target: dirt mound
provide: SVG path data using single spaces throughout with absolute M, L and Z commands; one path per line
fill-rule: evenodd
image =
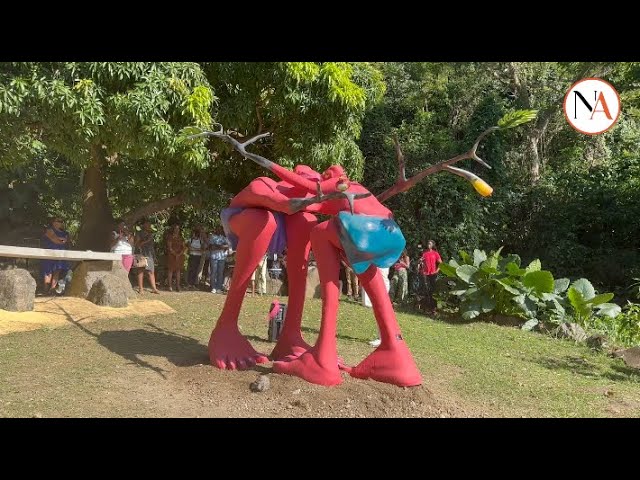
M 160 300 L 131 300 L 128 307 L 123 308 L 101 307 L 81 298 L 69 297 L 42 297 L 35 299 L 34 310 L 29 312 L 11 312 L 0 309 L 0 335 L 16 332 L 32 330 L 45 327 L 55 327 L 67 325 L 71 322 L 85 323 L 101 319 L 120 318 L 131 316 L 138 316 L 142 317 L 176 313 L 176 311 Z
M 181 406 L 192 405 L 192 411 L 180 413 L 200 417 L 322 417 L 326 418 L 349 417 L 389 418 L 402 417 L 465 417 L 478 415 L 449 398 L 444 398 L 441 391 L 436 393 L 426 386 L 402 388 L 369 380 L 356 380 L 343 373 L 344 383 L 336 387 L 323 387 L 307 383 L 299 378 L 271 373 L 271 368 L 260 366 L 248 371 L 223 371 L 206 364 L 176 369 L 169 377 L 172 392 L 186 400 Z M 270 388 L 264 392 L 251 392 L 250 385 L 261 373 L 269 376 Z M 161 398 L 155 398 L 153 403 L 162 402 Z M 175 396 L 170 402 L 176 402 Z

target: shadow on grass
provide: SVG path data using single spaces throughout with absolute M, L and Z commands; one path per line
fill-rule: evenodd
M 93 332 L 72 317 L 69 313 L 65 311 L 66 319 L 85 333 L 95 338 L 99 344 L 137 365 L 154 371 L 164 378 L 166 377 L 162 368 L 154 366 L 139 357 L 141 355 L 164 357 L 174 365 L 183 367 L 209 363 L 208 347 L 192 338 L 163 329 L 151 323 L 145 324 L 156 331 L 140 329 L 134 330 L 124 330 L 104 331 L 98 334 Z
M 141 329 L 125 331 L 104 331 L 96 336 L 98 343 L 113 352 L 135 364 L 152 370 L 164 377 L 163 369 L 152 365 L 140 358 L 141 355 L 163 357 L 176 366 L 185 367 L 209 363 L 208 347 L 195 339 L 162 329 L 152 324 L 146 324 L 157 331 L 152 331 Z
M 364 339 L 341 334 L 337 334 L 337 338 L 363 343 L 368 343 L 371 339 L 372 338 Z M 319 330 L 314 328 L 302 326 L 301 329 L 302 332 L 307 333 L 318 335 L 319 334 Z
M 537 363 L 551 370 L 564 370 L 587 377 L 594 378 L 601 378 L 619 382 L 630 381 L 637 381 L 640 377 L 640 372 L 622 365 L 608 365 L 614 372 L 608 371 L 601 366 L 590 362 L 582 357 L 572 356 L 566 356 L 563 358 L 538 358 Z

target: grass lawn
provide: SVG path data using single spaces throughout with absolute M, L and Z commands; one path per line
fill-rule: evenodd
M 246 372 L 220 371 L 208 365 L 206 344 L 225 297 L 202 292 L 163 293 L 159 298 L 179 313 L 143 318 L 111 319 L 79 324 L 69 321 L 69 326 L 0 335 L 0 417 L 104 417 L 173 416 L 177 417 L 292 416 L 366 416 L 410 416 L 589 417 L 640 416 L 640 371 L 627 368 L 621 359 L 614 359 L 569 342 L 494 324 L 476 323 L 450 323 L 408 313 L 397 314 L 407 341 L 423 374 L 424 387 L 404 389 L 374 382 L 348 378 L 338 387 L 329 388 L 310 385 L 300 379 L 270 374 L 271 390 L 258 394 L 249 392 L 248 384 L 261 372 L 270 372 L 270 363 Z M 367 341 L 378 337 L 372 310 L 347 301 L 341 303 L 338 330 L 338 351 L 348 364 L 356 364 L 372 350 Z M 246 299 L 240 319 L 241 329 L 259 351 L 269 353 L 273 345 L 267 341 L 266 315 L 272 297 Z M 314 342 L 318 331 L 321 305 L 319 300 L 308 300 L 303 321 L 303 333 L 308 342 Z

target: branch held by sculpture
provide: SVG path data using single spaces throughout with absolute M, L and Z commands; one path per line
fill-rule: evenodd
M 537 110 L 520 110 L 507 113 L 499 122 L 497 126 L 490 127 L 481 133 L 477 138 L 470 150 L 446 160 L 440 162 L 425 169 L 409 179 L 405 176 L 405 160 L 397 136 L 393 137 L 398 165 L 398 176 L 394 185 L 377 196 L 378 200 L 383 202 L 400 193 L 408 191 L 427 176 L 443 170 L 461 176 L 471 182 L 475 189 L 483 196 L 489 196 L 494 191 L 486 182 L 477 176 L 463 169 L 452 167 L 453 164 L 466 159 L 471 159 L 490 169 L 489 165 L 476 154 L 481 141 L 493 131 L 510 129 L 533 120 L 537 114 Z
M 230 144 L 237 151 L 246 158 L 276 174 L 284 180 L 289 181 L 293 184 L 308 189 L 310 188 L 309 180 L 305 180 L 298 177 L 298 175 L 271 161 L 260 155 L 247 151 L 245 148 L 260 139 L 269 136 L 269 132 L 259 134 L 242 143 L 231 136 L 227 133 L 224 133 L 224 128 L 220 123 L 220 129 L 217 131 L 204 131 L 197 134 L 190 135 L 186 138 L 191 139 L 206 137 L 211 137 L 218 138 Z M 316 183 L 314 187 L 317 191 L 316 196 L 309 198 L 294 198 L 289 201 L 292 212 L 297 212 L 310 205 L 336 199 L 346 198 L 350 206 L 352 215 L 354 211 L 354 201 L 359 199 L 366 198 L 372 195 L 371 193 L 361 194 L 354 194 L 346 191 L 348 188 L 348 180 L 340 178 L 338 182 L 338 187 L 339 191 L 330 193 L 325 195 L 322 192 L 320 183 Z

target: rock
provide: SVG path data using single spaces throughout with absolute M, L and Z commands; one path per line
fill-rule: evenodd
M 605 335 L 599 334 L 594 334 L 586 339 L 586 343 L 588 347 L 597 350 L 601 350 L 607 346 L 607 339 Z
M 127 290 L 123 284 L 122 279 L 112 274 L 108 273 L 95 281 L 86 299 L 97 305 L 120 308 L 128 306 L 128 301 Z
M 288 295 L 286 283 L 285 285 L 282 280 L 279 279 L 267 278 L 267 284 L 266 289 L 268 295 L 287 296 Z
M 319 277 L 318 271 L 316 266 L 309 266 L 307 274 L 307 281 L 305 293 L 305 298 L 321 298 L 320 282 Z
M 73 277 L 71 283 L 66 290 L 67 295 L 83 298 L 87 298 L 90 291 L 96 281 L 108 274 L 114 275 L 119 278 L 123 288 L 129 299 L 136 298 L 136 294 L 132 287 L 127 273 L 124 269 L 120 261 L 83 261 L 76 266 L 73 272 Z
M 252 392 L 264 392 L 270 388 L 270 381 L 267 375 L 260 375 L 254 382 L 250 384 L 250 388 Z
M 0 271 L 0 309 L 11 311 L 32 311 L 34 307 L 34 303 L 36 287 L 36 281 L 27 270 L 21 269 L 13 269 Z
M 622 357 L 626 365 L 633 368 L 640 369 L 640 347 L 634 347 L 621 351 L 618 356 Z
M 554 332 L 555 335 L 560 338 L 569 338 L 574 340 L 577 342 L 583 342 L 587 340 L 587 335 L 583 328 L 579 325 L 574 323 L 562 323 Z

